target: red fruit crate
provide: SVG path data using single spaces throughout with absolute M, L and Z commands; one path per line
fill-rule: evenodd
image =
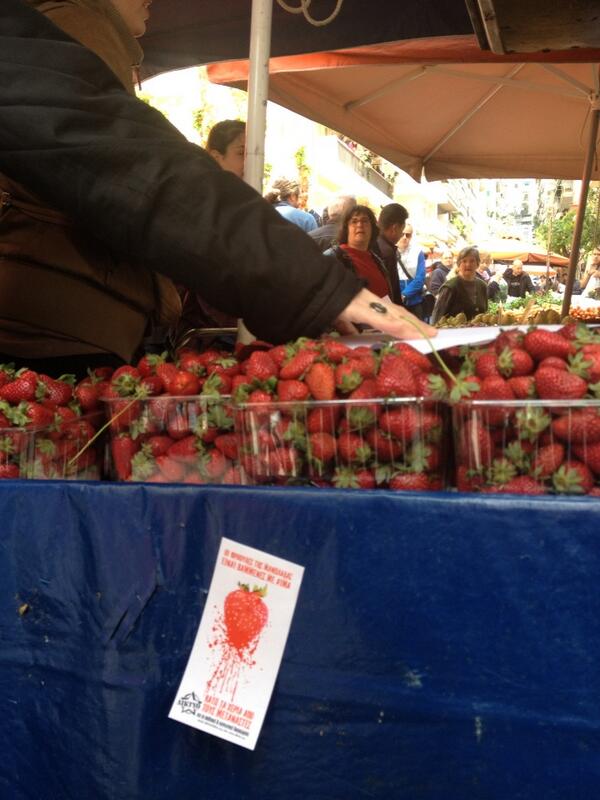
M 52 426 L 33 430 L 33 450 L 27 476 L 32 479 L 99 480 L 104 477 L 105 467 L 105 450 L 106 440 L 102 433 L 98 434 L 105 421 L 104 413 L 100 410 L 84 415 L 55 422 Z
M 439 490 L 445 488 L 448 458 L 448 410 L 445 404 L 420 398 L 389 398 L 296 402 L 238 403 L 235 408 L 240 462 L 250 483 L 261 484 L 331 486 L 341 488 L 384 488 L 402 490 Z
M 140 399 L 130 398 L 104 399 L 109 426 L 110 446 L 110 473 L 113 480 L 168 483 L 209 484 L 238 484 L 246 481 L 237 461 L 237 439 L 234 433 L 233 413 L 229 397 L 208 395 L 184 396 L 161 395 Z
M 453 423 L 456 467 L 456 484 L 459 491 L 490 493 L 600 495 L 600 400 L 583 399 L 579 400 L 474 400 L 458 403 L 453 410 Z

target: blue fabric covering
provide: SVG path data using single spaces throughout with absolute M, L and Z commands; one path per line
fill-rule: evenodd
M 600 659 L 600 503 L 593 499 L 486 497 L 341 491 L 4 482 L 0 488 L 0 659 L 1 721 L 0 799 L 5 800 L 333 800 L 376 798 L 416 800 L 578 800 L 596 795 L 599 781 Z M 281 670 L 257 749 L 252 753 L 167 719 L 202 613 L 220 539 L 223 535 L 306 566 L 306 571 Z

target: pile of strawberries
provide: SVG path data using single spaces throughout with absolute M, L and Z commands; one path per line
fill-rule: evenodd
M 526 334 L 516 329 L 503 331 L 491 345 L 464 351 L 458 364 L 457 377 L 462 386 L 468 382 L 473 403 L 462 402 L 454 407 L 454 421 L 457 471 L 456 480 L 458 490 L 518 494 L 543 494 L 547 493 L 600 495 L 600 335 L 582 325 L 569 324 L 557 331 L 530 329 Z
M 87 402 L 88 386 L 101 384 L 112 370 L 99 370 L 77 384 L 73 375 L 64 375 L 57 379 L 28 369 L 15 370 L 12 364 L 0 365 L 0 478 L 76 479 L 100 479 L 102 472 L 102 451 L 100 447 L 85 447 L 102 424 L 104 416 L 97 398 L 95 403 Z
M 249 480 L 256 483 L 305 484 L 351 488 L 387 488 L 401 490 L 431 490 L 443 488 L 445 467 L 444 407 L 437 400 L 446 393 L 446 385 L 429 359 L 406 343 L 396 343 L 378 352 L 363 346 L 352 349 L 333 337 L 317 341 L 306 339 L 264 350 L 256 349 L 241 363 L 241 374 L 233 379 L 240 464 Z
M 237 440 L 233 430 L 234 421 L 229 398 L 234 377 L 239 373 L 240 365 L 229 353 L 213 350 L 200 353 L 190 350 L 181 350 L 175 363 L 168 361 L 166 355 L 146 355 L 134 366 L 123 366 L 115 370 L 103 393 L 110 432 L 110 447 L 113 477 L 121 481 L 174 482 L 193 484 L 218 483 L 234 484 L 244 482 L 237 464 Z

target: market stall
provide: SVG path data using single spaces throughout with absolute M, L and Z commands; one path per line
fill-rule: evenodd
M 12 800 L 98 798 L 149 800 L 210 798 L 307 798 L 330 800 L 355 797 L 457 800 L 512 797 L 568 800 L 593 795 L 597 784 L 599 618 L 597 596 L 599 506 L 595 500 L 340 492 L 335 491 L 7 482 L 2 487 L 1 631 L 0 678 L 4 700 L 0 794 Z M 305 577 L 273 699 L 255 753 L 166 719 L 202 613 L 220 538 L 224 535 L 305 565 Z

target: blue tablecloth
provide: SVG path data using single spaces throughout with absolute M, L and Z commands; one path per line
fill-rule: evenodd
M 354 797 L 417 800 L 565 800 L 597 797 L 600 780 L 600 504 L 596 499 L 518 498 L 298 489 L 210 488 L 74 483 L 4 482 L 0 489 L 0 745 L 0 799 L 7 800 L 347 800 Z M 257 749 L 252 753 L 166 718 L 195 636 L 222 535 L 304 565 L 306 571 L 282 666 Z

